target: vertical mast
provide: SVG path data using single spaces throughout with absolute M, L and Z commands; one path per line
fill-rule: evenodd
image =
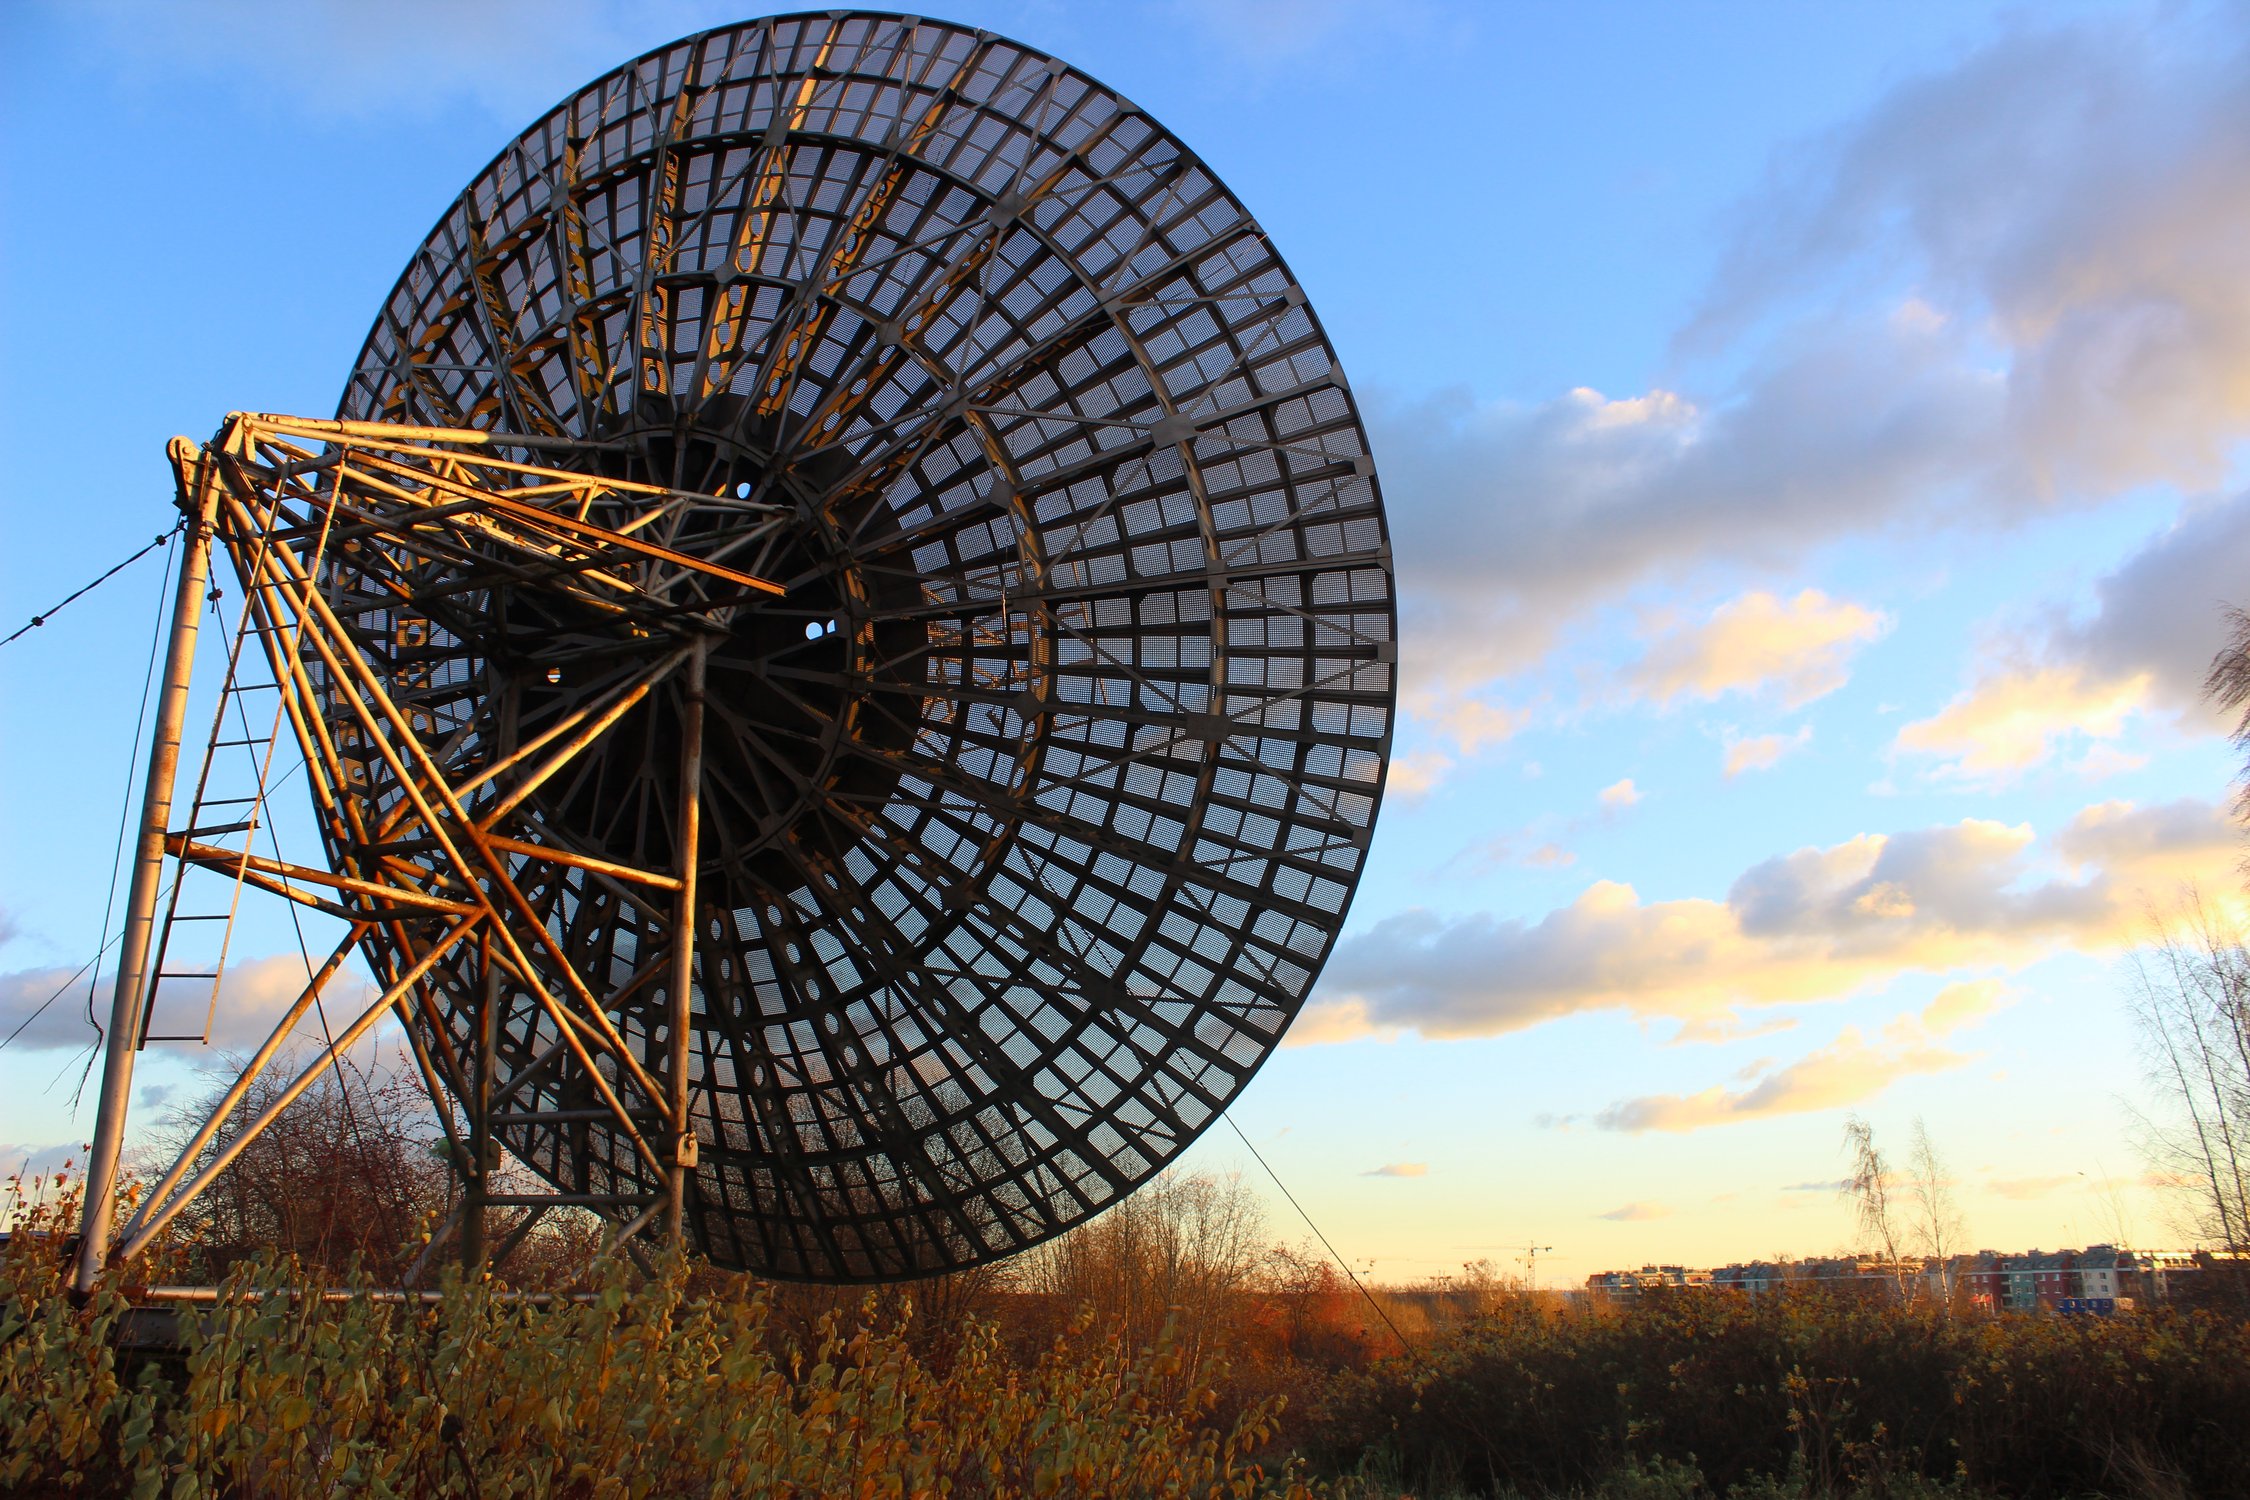
M 91 1292 L 105 1264 L 114 1215 L 118 1164 L 140 1034 L 150 946 L 165 857 L 165 846 L 203 598 L 208 580 L 210 536 L 219 493 L 195 445 L 177 437 L 169 447 L 179 489 L 179 506 L 189 516 L 144 794 L 144 804 L 122 937 L 95 1133 L 87 1170 L 81 1234 L 71 1286 L 81 1295 Z

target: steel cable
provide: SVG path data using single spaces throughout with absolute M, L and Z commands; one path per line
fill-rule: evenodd
M 184 521 L 179 525 L 161 534 L 118 564 L 43 612 L 32 616 L 28 623 L 0 641 L 0 646 L 11 644 L 34 629 L 44 626 L 53 615 L 106 582 L 150 552 L 166 545 L 185 525 Z
M 1307 1225 L 1398 1342 L 1402 1351 L 1411 1354 L 1414 1348 L 1369 1289 L 1352 1270 L 1327 1237 L 1237 1123 L 1231 1115 L 1223 1115 L 1228 1125 Z

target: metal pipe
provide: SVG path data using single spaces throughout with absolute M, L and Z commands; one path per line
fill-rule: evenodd
M 572 867 L 666 890 L 678 891 L 681 883 L 676 878 L 597 858 L 573 853 L 550 844 L 533 843 L 488 832 L 486 836 L 493 847 L 506 852 L 520 854 L 554 864 Z
M 496 1267 L 502 1266 L 543 1218 L 550 1205 L 540 1204 L 530 1207 L 519 1222 L 502 1240 L 490 1256 L 490 1264 Z
M 456 942 L 485 919 L 482 914 L 462 919 L 435 942 L 410 970 L 317 1054 L 312 1062 L 231 1139 L 216 1149 L 208 1163 L 164 1204 L 151 1210 L 140 1228 L 122 1248 L 119 1259 L 128 1259 L 138 1253 L 280 1114 L 303 1093 L 336 1056 L 340 1056 L 392 1009 Z
M 351 637 L 285 545 L 271 549 L 278 566 L 286 570 L 298 592 L 292 601 L 314 627 L 305 637 L 336 682 L 355 687 L 344 700 L 420 815 L 423 825 L 465 880 L 489 882 L 530 927 L 534 940 L 556 958 L 559 974 L 585 1009 L 584 1028 L 596 1036 L 644 1098 L 657 1099 L 662 1092 L 570 964 L 570 959 L 509 878 L 503 863 L 465 812 L 457 796 L 358 651 Z M 635 1131 L 610 1080 L 599 1071 L 580 1033 L 580 1024 L 540 985 L 529 983 L 535 968 L 521 944 L 500 919 L 499 907 L 485 894 L 479 907 L 490 914 L 505 958 L 557 1026 L 597 1095 L 618 1114 L 621 1130 L 654 1172 L 666 1170 L 660 1154 Z M 386 721 L 421 768 L 479 858 L 482 870 L 463 857 L 384 728 Z M 231 502 L 239 517 L 256 524 L 238 500 Z
M 480 809 L 479 827 L 489 829 L 605 733 L 694 650 L 690 648 L 669 654 L 636 683 L 568 739 L 564 745 L 498 799 Z
M 153 990 L 146 975 L 203 596 L 208 582 L 210 540 L 219 488 L 204 471 L 200 450 L 183 438 L 175 438 L 169 449 L 178 487 L 178 504 L 188 516 L 164 673 L 146 779 L 140 831 L 122 938 L 96 1125 L 87 1171 L 79 1248 L 71 1287 L 79 1296 L 91 1293 L 106 1263 L 114 1214 L 118 1167 L 139 1040 L 144 992 Z
M 360 941 L 372 928 L 366 923 L 355 923 L 325 962 L 310 977 L 298 997 L 286 1011 L 193 1136 L 180 1151 L 173 1165 L 143 1198 L 138 1211 L 122 1231 L 130 1238 L 150 1210 L 171 1194 L 212 1139 L 220 1131 L 262 1073 Z
M 492 1118 L 495 1128 L 518 1128 L 589 1121 L 608 1121 L 614 1118 L 612 1112 L 606 1109 L 565 1109 L 516 1113 L 495 1112 Z
M 470 1160 L 461 1174 L 463 1183 L 461 1262 L 465 1273 L 472 1277 L 483 1271 L 487 1252 L 485 1213 L 490 1186 L 487 1175 L 494 1153 L 491 1132 L 493 1070 L 497 1048 L 498 1013 L 501 1001 L 500 973 L 493 960 L 489 932 L 479 934 L 479 964 L 482 980 L 482 993 L 475 1017 L 476 1039 L 472 1059 L 472 1093 L 468 1101 Z
M 683 740 L 676 843 L 679 877 L 670 978 L 669 1056 L 667 1070 L 668 1102 L 673 1138 L 664 1215 L 666 1239 L 675 1253 L 684 1248 L 688 1182 L 696 1163 L 696 1143 L 690 1110 L 689 1043 L 697 907 L 704 702 L 709 636 L 698 636 L 687 664 L 681 718 Z
M 443 1302 L 448 1294 L 437 1290 L 387 1289 L 302 1291 L 294 1289 L 274 1291 L 164 1285 L 147 1287 L 135 1295 L 147 1301 L 204 1304 L 238 1301 L 249 1302 L 276 1300 L 296 1302 L 311 1301 L 334 1304 L 362 1301 L 380 1304 L 436 1305 Z M 487 1294 L 497 1303 L 542 1306 L 563 1302 L 582 1304 L 595 1300 L 592 1293 L 560 1293 L 501 1290 Z

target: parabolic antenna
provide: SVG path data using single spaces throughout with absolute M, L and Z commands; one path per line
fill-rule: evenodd
M 217 525 L 240 570 L 276 550 L 318 590 L 296 651 L 332 765 L 321 813 L 333 870 L 440 904 L 356 909 L 364 956 L 401 1002 L 437 1086 L 569 1201 L 639 1224 L 683 1167 L 685 1234 L 716 1263 L 789 1279 L 891 1281 L 973 1266 L 1034 1245 L 1118 1201 L 1207 1129 L 1281 1039 L 1334 941 L 1363 863 L 1392 737 L 1396 608 L 1382 505 L 1354 400 L 1313 311 L 1264 232 L 1210 170 L 1158 123 L 1076 69 L 995 35 L 910 17 L 838 12 L 770 18 L 681 39 L 588 85 L 511 143 L 448 209 L 384 304 L 340 403 L 343 423 L 242 427 L 214 460 L 234 487 Z M 692 1137 L 652 1151 L 626 1126 L 662 1116 L 678 1047 Z

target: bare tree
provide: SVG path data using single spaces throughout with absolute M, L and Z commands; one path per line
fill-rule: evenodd
M 445 1207 L 451 1173 L 432 1150 L 440 1130 L 419 1083 L 381 1065 L 366 1070 L 345 1061 L 320 1073 L 314 1083 L 243 1149 L 225 1171 L 175 1220 L 176 1238 L 186 1240 L 205 1275 L 222 1275 L 234 1262 L 260 1252 L 292 1254 L 334 1272 L 357 1258 L 363 1274 L 392 1285 L 420 1248 L 422 1230 Z M 167 1166 L 218 1102 L 241 1060 L 212 1069 L 207 1093 L 178 1109 L 150 1144 L 148 1165 Z M 257 1077 L 241 1103 L 200 1155 L 199 1164 L 233 1143 L 246 1122 L 261 1113 L 294 1075 L 301 1060 L 283 1056 Z
M 1924 1253 L 1938 1263 L 1940 1295 L 1949 1308 L 1953 1300 L 1952 1258 L 1961 1251 L 1967 1232 L 1953 1193 L 1950 1173 L 1931 1139 L 1922 1117 L 1916 1116 L 1910 1143 L 1908 1178 L 1917 1238 Z
M 371 1053 L 339 1059 L 257 1136 L 177 1219 L 168 1234 L 194 1274 L 221 1277 L 235 1262 L 260 1253 L 292 1255 L 333 1275 L 355 1262 L 365 1283 L 390 1287 L 422 1261 L 427 1276 L 456 1257 L 457 1238 L 425 1263 L 423 1233 L 437 1227 L 456 1202 L 457 1180 L 446 1160 L 444 1133 L 431 1101 L 402 1055 L 386 1063 Z M 570 1284 L 591 1262 L 601 1243 L 602 1225 L 584 1210 L 565 1208 L 513 1223 L 529 1232 L 494 1236 L 510 1247 L 504 1261 L 487 1266 L 513 1285 L 543 1287 Z M 173 1161 L 215 1107 L 242 1064 L 238 1057 L 208 1070 L 206 1090 L 174 1111 L 140 1153 L 139 1167 L 152 1179 Z M 245 1124 L 263 1111 L 302 1066 L 303 1056 L 285 1053 L 254 1079 L 243 1100 L 198 1157 L 198 1166 L 238 1139 Z M 502 1193 L 529 1193 L 541 1186 L 526 1167 L 503 1157 L 494 1184 Z
M 2215 656 L 2204 684 L 2206 695 L 2222 711 L 2239 714 L 2232 736 L 2238 748 L 2250 753 L 2250 612 L 2231 608 L 2225 612 L 2230 635 L 2227 643 Z M 2246 763 L 2238 810 L 2245 818 L 2250 818 L 2250 763 Z
M 2156 1107 L 2142 1119 L 2143 1147 L 2157 1171 L 2184 1187 L 2183 1227 L 2206 1242 L 2235 1250 L 2250 1249 L 2250 1071 L 2250 952 L 2242 932 L 2190 891 L 2175 914 L 2151 917 L 2152 939 L 2133 954 L 2127 966 L 2130 1002 Z
M 1899 1268 L 1901 1253 L 1899 1223 L 1890 1202 L 1891 1172 L 1887 1161 L 1874 1140 L 1871 1124 L 1856 1114 L 1848 1117 L 1845 1127 L 1845 1149 L 1851 1160 L 1851 1171 L 1843 1185 L 1843 1194 L 1853 1203 L 1861 1245 L 1887 1262 L 1901 1300 L 1908 1291 Z
M 1021 1256 L 1011 1268 L 1020 1289 L 1048 1297 L 1069 1311 L 1090 1307 L 1106 1326 L 1121 1327 L 1135 1343 L 1152 1343 L 1169 1318 L 1176 1318 L 1192 1364 L 1206 1336 L 1231 1326 L 1267 1255 L 1261 1201 L 1238 1177 L 1166 1172 L 1097 1218 Z

